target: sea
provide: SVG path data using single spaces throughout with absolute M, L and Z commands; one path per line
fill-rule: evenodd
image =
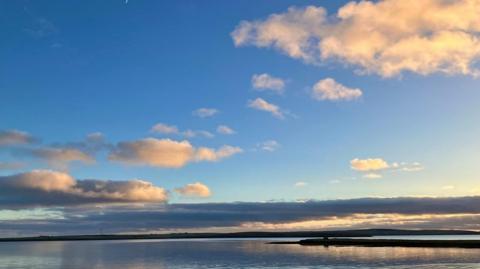
M 365 247 L 335 247 L 267 244 L 273 241 L 295 241 L 303 238 L 264 238 L 260 239 L 188 239 L 166 240 L 127 240 L 93 241 L 37 242 L 0 242 L 0 269 L 146 269 L 154 269 L 173 268 L 177 269 L 204 268 L 251 268 L 255 269 L 270 268 L 320 268 L 343 269 L 376 268 L 407 269 L 413 268 L 434 269 L 456 268 L 461 269 L 480 268 L 480 249 L 440 248 Z M 403 236 L 399 237 L 380 237 L 378 238 L 419 239 L 480 239 L 479 236 Z

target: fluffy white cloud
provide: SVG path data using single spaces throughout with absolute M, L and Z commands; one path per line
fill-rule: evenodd
M 480 41 L 479 37 L 480 27 L 480 0 L 474 0 L 424 0 L 420 1 L 406 0 L 382 0 L 380 1 L 352 1 L 341 7 L 334 16 L 329 17 L 325 8 L 313 6 L 302 8 L 292 7 L 283 13 L 270 15 L 266 20 L 250 21 L 242 21 L 231 34 L 236 46 L 249 45 L 266 48 L 272 47 L 293 58 L 300 59 L 307 63 L 317 64 L 329 60 L 334 60 L 358 67 L 358 71 L 364 73 L 375 73 L 385 77 L 392 77 L 407 71 L 425 75 L 433 73 L 460 74 L 478 76 L 480 72 L 476 65 L 480 59 Z
M 211 117 L 220 112 L 216 109 L 212 108 L 200 108 L 192 112 L 193 115 L 202 118 Z
M 264 90 L 269 90 L 278 93 L 283 93 L 285 86 L 285 82 L 284 80 L 280 78 L 274 77 L 266 73 L 262 73 L 264 74 L 254 74 L 251 79 L 252 87 L 257 90 L 263 91 Z
M 31 135 L 26 132 L 15 130 L 0 130 L 0 146 L 13 145 L 28 144 L 34 142 L 35 139 Z
M 268 102 L 261 98 L 257 98 L 254 100 L 250 100 L 248 103 L 248 107 L 258 110 L 265 111 L 270 113 L 274 116 L 280 119 L 284 119 L 285 117 L 284 113 L 281 111 L 280 107 L 274 104 Z
M 231 128 L 225 125 L 219 125 L 217 128 L 217 132 L 221 134 L 230 135 L 237 133 Z
M 338 101 L 345 100 L 345 101 L 357 99 L 362 96 L 362 91 L 357 88 L 349 88 L 337 82 L 331 78 L 327 78 L 317 82 L 312 89 L 312 97 L 317 100 L 323 100 Z
M 176 188 L 175 191 L 180 194 L 187 197 L 196 197 L 205 198 L 211 196 L 211 192 L 209 188 L 205 185 L 199 182 L 194 183 L 188 184 L 180 188 Z
M 110 160 L 132 165 L 146 165 L 159 167 L 178 168 L 183 166 L 192 161 L 217 161 L 231 156 L 242 151 L 240 148 L 226 145 L 217 150 L 205 147 L 201 147 L 197 149 L 186 140 L 182 141 L 178 141 L 167 139 L 146 138 L 146 139 L 118 143 L 116 147 L 110 152 L 109 157 Z
M 364 172 L 367 171 L 373 171 L 386 169 L 390 167 L 390 165 L 384 160 L 380 158 L 376 158 L 360 159 L 356 158 L 350 161 L 351 167 L 351 168 L 355 170 Z
M 162 123 L 157 123 L 151 128 L 151 132 L 162 134 L 178 134 L 179 132 L 178 128 L 175 126 Z
M 17 174 L 9 176 L 0 177 L 0 192 L 4 198 L 4 203 L 8 203 L 11 198 L 13 203 L 19 203 L 18 201 L 14 201 L 16 196 L 22 196 L 24 204 L 54 205 L 75 204 L 98 203 L 149 202 L 165 202 L 167 199 L 167 191 L 146 181 L 137 179 L 126 181 L 96 180 L 76 180 L 70 175 L 66 173 L 48 170 L 34 170 L 30 172 Z

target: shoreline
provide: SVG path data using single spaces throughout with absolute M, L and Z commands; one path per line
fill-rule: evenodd
M 430 235 L 480 235 L 480 233 L 475 231 L 457 230 L 408 230 L 386 229 L 365 229 L 361 230 L 344 230 L 322 231 L 302 231 L 280 232 L 265 232 L 257 231 L 226 233 L 177 233 L 155 234 L 101 234 L 79 235 L 50 235 L 22 237 L 14 237 L 0 238 L 0 243 L 5 242 L 53 241 L 71 241 L 104 240 L 134 240 L 177 239 L 216 239 L 267 238 L 313 238 L 299 241 L 285 242 L 282 243 L 299 244 L 316 244 L 327 245 L 327 242 L 323 242 L 321 238 L 328 237 L 328 245 L 337 244 L 358 244 L 364 242 L 363 239 L 354 239 L 355 242 L 339 238 L 348 238 L 382 236 L 407 236 Z M 401 241 L 399 240 L 386 240 L 389 241 Z M 379 239 L 372 239 L 378 242 Z

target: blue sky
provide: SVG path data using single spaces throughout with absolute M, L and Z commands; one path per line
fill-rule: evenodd
M 0 3 L 0 60 L 0 130 L 19 130 L 38 139 L 31 145 L 10 145 L 0 148 L 0 163 L 21 162 L 23 167 L 0 169 L 0 175 L 4 177 L 37 169 L 59 170 L 79 179 L 119 180 L 142 179 L 169 190 L 199 181 L 210 189 L 211 195 L 201 199 L 174 194 L 169 202 L 294 201 L 300 199 L 328 199 L 370 197 L 424 196 L 466 196 L 478 194 L 480 134 L 480 92 L 475 74 L 451 69 L 456 59 L 441 59 L 441 64 L 417 71 L 402 66 L 397 74 L 389 75 L 367 64 L 363 65 L 348 57 L 339 60 L 334 57 L 313 63 L 296 57 L 287 49 L 279 47 L 281 36 L 259 45 L 261 27 L 249 33 L 251 39 L 236 45 L 232 37 L 242 21 L 267 25 L 270 14 L 287 14 L 292 5 L 303 11 L 308 4 L 324 8 L 332 16 L 348 1 L 257 1 L 254 6 L 251 1 L 111 1 L 9 1 Z M 100 132 L 111 147 L 117 147 L 119 142 L 136 141 L 149 137 L 179 141 L 188 140 L 191 146 L 218 149 L 227 144 L 243 151 L 215 161 L 192 161 L 177 168 L 128 164 L 108 160 L 109 150 L 94 152 L 95 163 L 69 162 L 60 167 L 28 153 L 30 148 L 58 148 L 69 143 L 83 141 L 87 135 Z M 312 97 L 312 89 L 316 83 L 329 77 L 349 89 L 359 89 L 362 95 L 351 99 L 319 100 Z M 255 90 L 251 77 L 256 74 L 265 74 L 283 81 L 283 94 L 277 94 L 274 89 Z M 181 130 L 202 130 L 210 132 L 215 137 L 186 137 L 181 134 L 163 134 L 152 132 L 151 128 L 159 122 Z M 258 98 L 280 107 L 284 120 L 264 111 L 254 109 L 247 104 Z M 382 159 L 389 167 L 361 170 L 352 168 L 354 159 L 365 160 Z M 214 116 L 202 118 L 191 114 L 200 107 L 219 110 Z M 220 124 L 234 129 L 235 134 L 227 135 L 215 132 Z M 276 141 L 277 145 L 273 150 L 261 149 L 266 141 Z M 472 70 L 480 56 L 473 53 L 470 57 Z

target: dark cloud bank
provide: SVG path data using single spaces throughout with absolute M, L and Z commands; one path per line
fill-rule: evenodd
M 0 222 L 0 228 L 4 233 L 21 235 L 40 234 L 71 234 L 104 232 L 109 233 L 130 232 L 172 231 L 200 229 L 205 230 L 216 227 L 225 229 L 242 227 L 244 223 L 262 223 L 277 224 L 313 220 L 326 220 L 347 218 L 355 218 L 359 213 L 374 216 L 378 214 L 397 214 L 401 216 L 434 216 L 430 219 L 405 221 L 400 224 L 393 221 L 391 225 L 383 223 L 376 227 L 373 223 L 363 224 L 352 224 L 349 228 L 369 228 L 374 227 L 403 228 L 433 228 L 480 229 L 480 197 L 453 197 L 449 198 L 369 198 L 342 200 L 295 202 L 241 203 L 164 204 L 154 204 L 139 206 L 127 206 L 87 207 L 83 206 L 55 208 L 48 210 L 59 210 L 64 217 L 55 219 L 6 221 Z M 255 230 L 249 226 L 249 230 Z

